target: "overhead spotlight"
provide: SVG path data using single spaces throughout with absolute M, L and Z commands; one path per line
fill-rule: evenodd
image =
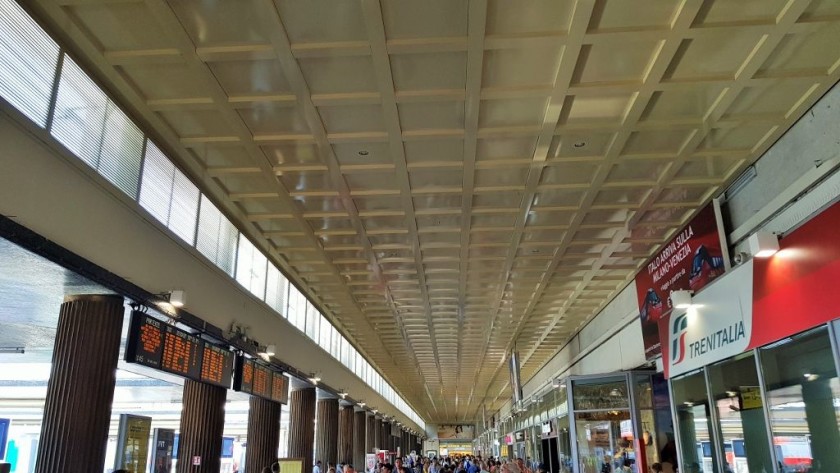
M 321 380 L 320 374 L 318 373 L 312 373 L 308 379 L 312 384 L 318 384 Z
M 807 381 L 814 381 L 820 378 L 819 374 L 809 373 L 805 373 L 804 376 Z
M 738 396 L 738 392 L 734 390 L 728 390 L 724 393 L 730 398 L 734 398 Z
M 359 401 L 357 404 L 360 408 L 364 408 L 366 405 L 367 404 L 363 401 Z
M 172 291 L 159 294 L 156 295 L 174 307 L 179 308 L 183 307 L 186 302 L 186 295 L 185 291 L 181 290 L 172 290 Z
M 555 378 L 552 383 L 552 385 L 554 388 L 558 388 L 561 386 L 561 382 L 559 378 Z
M 375 408 L 374 408 L 370 411 L 374 414 L 378 414 L 378 410 Z
M 340 398 L 341 396 L 341 399 L 347 399 L 345 398 L 349 395 L 348 394 L 344 389 L 342 389 L 337 393 Z
M 779 251 L 779 244 L 777 235 L 770 232 L 760 231 L 751 235 L 748 239 L 748 246 L 751 254 L 757 258 L 767 258 Z
M 670 292 L 670 299 L 673 307 L 680 309 L 689 309 L 692 305 L 692 291 L 688 290 L 676 290 Z
M 270 357 L 275 356 L 276 350 L 276 346 L 273 344 L 268 344 L 265 350 L 265 354 Z

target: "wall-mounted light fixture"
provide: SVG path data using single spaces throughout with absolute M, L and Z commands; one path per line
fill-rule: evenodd
M 170 304 L 174 307 L 179 308 L 183 307 L 186 303 L 186 295 L 185 291 L 181 290 L 172 290 L 172 291 L 156 295 Z
M 692 291 L 688 290 L 676 290 L 670 292 L 670 299 L 673 307 L 679 309 L 689 309 L 692 305 Z
M 777 235 L 770 232 L 760 231 L 751 235 L 748 239 L 748 245 L 750 253 L 756 258 L 767 258 L 779 251 L 779 244 Z
M 320 374 L 318 373 L 312 373 L 308 379 L 312 384 L 316 384 L 317 385 L 321 380 Z

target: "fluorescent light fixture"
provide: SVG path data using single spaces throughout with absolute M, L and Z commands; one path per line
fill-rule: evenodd
M 674 308 L 681 309 L 689 309 L 692 305 L 692 292 L 689 290 L 676 290 L 670 292 L 670 299 L 672 304 Z
M 770 232 L 760 231 L 751 235 L 748 239 L 748 246 L 751 254 L 757 258 L 767 258 L 779 251 L 779 244 L 777 235 Z

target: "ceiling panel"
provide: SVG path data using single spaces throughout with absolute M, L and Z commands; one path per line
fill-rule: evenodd
M 527 7 L 506 0 L 405 2 L 394 0 L 350 2 L 280 0 L 101 2 L 33 2 L 54 24 L 95 45 L 86 49 L 100 79 L 150 117 L 182 164 L 193 160 L 206 169 L 201 179 L 220 184 L 239 213 L 232 218 L 268 238 L 319 300 L 315 301 L 429 423 L 474 420 L 483 404 L 491 413 L 508 399 L 504 353 L 519 345 L 526 381 L 622 286 L 641 263 L 702 205 L 750 164 L 840 77 L 840 7 L 833 0 L 715 0 L 682 2 L 675 0 L 534 0 Z

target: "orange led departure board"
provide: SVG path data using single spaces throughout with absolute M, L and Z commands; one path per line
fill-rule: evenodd
M 229 350 L 209 344 L 194 335 L 158 320 L 141 312 L 133 312 L 126 345 L 125 358 L 127 362 L 136 363 L 177 374 L 194 380 L 229 388 L 233 369 L 233 355 Z
M 234 378 L 233 389 L 239 391 L 257 396 L 273 401 L 284 404 L 288 403 L 288 378 L 280 372 L 275 370 L 270 367 L 242 355 L 237 355 L 236 360 L 236 369 L 234 373 Z
M 274 372 L 272 378 L 272 390 L 271 399 L 276 402 L 283 404 L 288 404 L 288 378 L 281 373 L 277 372 Z

